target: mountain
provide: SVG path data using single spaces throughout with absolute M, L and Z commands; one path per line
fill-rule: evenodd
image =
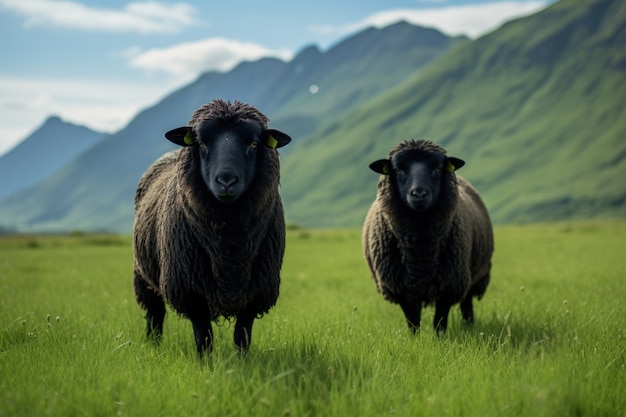
M 264 94 L 268 101 L 267 111 L 274 122 L 296 137 L 306 136 L 319 130 L 319 126 L 376 96 L 404 82 L 450 47 L 468 42 L 467 37 L 450 38 L 436 30 L 412 26 L 404 21 L 382 29 L 367 29 L 335 46 L 326 53 L 322 53 L 314 47 L 306 49 L 290 63 L 275 83 L 269 84 Z
M 281 187 L 288 222 L 317 227 L 359 227 L 376 192 L 377 175 L 367 169 L 369 162 L 384 156 L 400 140 L 423 137 L 442 144 L 451 154 L 468 162 L 459 173 L 469 179 L 481 193 L 495 223 L 529 222 L 626 216 L 626 63 L 626 3 L 621 0 L 562 0 L 535 14 L 509 22 L 477 40 L 454 39 L 403 23 L 382 29 L 362 31 L 325 52 L 313 47 L 304 48 L 290 63 L 271 59 L 242 64 L 226 74 L 208 73 L 138 115 L 126 128 L 98 142 L 39 185 L 0 201 L 0 223 L 23 231 L 92 230 L 131 231 L 133 194 L 139 176 L 158 155 L 172 147 L 163 137 L 163 132 L 186 122 L 193 109 L 212 98 L 239 99 L 255 105 L 271 118 L 270 126 L 291 133 L 295 141 L 282 151 Z M 428 48 L 442 41 L 437 51 Z
M 194 109 L 213 98 L 236 99 L 253 104 L 271 118 L 270 126 L 286 131 L 298 142 L 306 136 L 313 137 L 319 126 L 324 126 L 381 93 L 401 84 L 450 47 L 468 42 L 466 38 L 450 38 L 434 30 L 421 28 L 403 22 L 381 29 L 367 29 L 350 37 L 324 53 L 315 47 L 304 48 L 290 63 L 270 58 L 241 64 L 227 73 L 210 72 L 137 115 L 125 128 L 100 141 L 35 187 L 0 201 L 0 225 L 21 231 L 107 230 L 128 233 L 131 229 L 133 214 L 133 194 L 140 176 L 157 157 L 174 147 L 163 136 L 164 131 L 186 124 Z M 311 88 L 314 83 L 319 90 L 313 95 Z
M 85 127 L 65 122 L 58 117 L 53 116 L 48 119 L 22 142 L 0 157 L 0 178 L 4 179 L 0 183 L 0 199 L 17 191 L 37 184 L 62 167 L 94 144 L 106 134 L 94 131 Z
M 333 128 L 320 132 L 312 139 L 297 143 L 283 162 L 282 188 L 289 220 L 305 225 L 326 226 L 359 226 L 375 194 L 377 176 L 366 168 L 369 162 L 385 156 L 391 147 L 403 139 L 426 138 L 442 144 L 453 155 L 466 159 L 467 165 L 458 173 L 472 181 L 482 194 L 495 222 L 529 222 L 626 216 L 626 62 L 626 3 L 621 0 L 562 0 L 537 14 L 509 22 L 497 30 L 472 42 L 452 48 L 407 82 L 344 115 Z

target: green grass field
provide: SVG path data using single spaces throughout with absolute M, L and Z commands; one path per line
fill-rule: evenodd
M 131 279 L 132 250 L 129 236 L 6 237 L 0 240 L 0 416 L 339 416 L 626 416 L 626 222 L 606 222 L 497 227 L 492 283 L 483 300 L 474 304 L 477 321 L 473 327 L 462 326 L 458 307 L 452 310 L 448 334 L 437 338 L 431 326 L 433 308 L 425 309 L 421 334 L 410 336 L 399 307 L 387 303 L 377 294 L 362 257 L 359 231 L 290 230 L 278 306 L 255 324 L 251 349 L 247 356 L 239 356 L 232 342 L 233 323 L 226 321 L 217 326 L 212 358 L 201 362 L 196 356 L 190 323 L 170 313 L 166 319 L 163 343 L 158 348 L 144 341 L 144 315 L 134 301 Z

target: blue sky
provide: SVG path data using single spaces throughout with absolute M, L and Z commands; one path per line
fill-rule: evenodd
M 192 1 L 56 0 L 0 0 L 0 155 L 34 131 L 50 115 L 58 115 L 67 121 L 110 132 L 120 129 L 142 109 L 155 103 L 172 91 L 194 80 L 200 73 L 210 70 L 227 71 L 243 60 L 253 60 L 265 56 L 274 56 L 287 60 L 304 47 L 311 44 L 327 49 L 346 36 L 369 26 L 382 27 L 400 20 L 438 29 L 449 35 L 463 34 L 475 38 L 495 29 L 507 20 L 536 12 L 555 0 L 314 0 L 265 0 Z

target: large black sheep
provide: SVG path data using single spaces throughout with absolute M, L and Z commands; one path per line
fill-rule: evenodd
M 190 319 L 193 326 L 197 350 L 200 354 L 212 348 L 212 322 L 220 317 L 236 317 L 234 341 L 241 350 L 247 351 L 251 341 L 252 326 L 255 318 L 267 312 L 275 303 L 279 293 L 280 275 L 285 245 L 285 227 L 283 207 L 279 194 L 279 156 L 276 149 L 290 142 L 289 136 L 277 130 L 267 128 L 268 119 L 259 111 L 246 103 L 215 100 L 194 111 L 188 126 L 166 132 L 166 138 L 182 147 L 158 159 L 142 176 L 135 195 L 134 248 L 134 285 L 137 302 L 147 311 L 147 337 L 159 341 L 162 333 L 166 302 L 178 313 Z
M 461 159 L 446 156 L 446 151 L 440 146 L 425 140 L 411 140 L 400 143 L 389 152 L 389 159 L 381 159 L 370 164 L 371 169 L 380 174 L 377 196 L 368 213 L 363 230 L 363 251 L 374 280 L 380 293 L 389 301 L 401 305 L 410 329 L 414 332 L 420 328 L 422 305 L 435 304 L 434 326 L 438 333 L 447 329 L 448 316 L 451 306 L 459 302 L 463 319 L 468 322 L 474 321 L 472 297 L 482 298 L 490 280 L 491 260 L 494 246 L 492 225 L 487 211 L 477 192 L 465 179 L 456 176 L 455 171 L 465 164 Z

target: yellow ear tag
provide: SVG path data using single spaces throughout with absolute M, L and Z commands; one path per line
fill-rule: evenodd
M 446 167 L 446 171 L 451 173 L 455 171 L 455 169 L 454 165 L 450 162 L 448 160 Z
M 278 141 L 270 134 L 269 136 L 268 134 L 267 144 L 270 148 L 275 149 L 278 143 Z
M 188 131 L 184 137 L 183 140 L 186 145 L 191 145 L 194 143 L 194 139 L 191 131 Z
M 382 170 L 383 174 L 389 175 L 388 174 L 390 173 L 390 169 L 389 164 L 384 164 L 384 167 L 383 165 Z

